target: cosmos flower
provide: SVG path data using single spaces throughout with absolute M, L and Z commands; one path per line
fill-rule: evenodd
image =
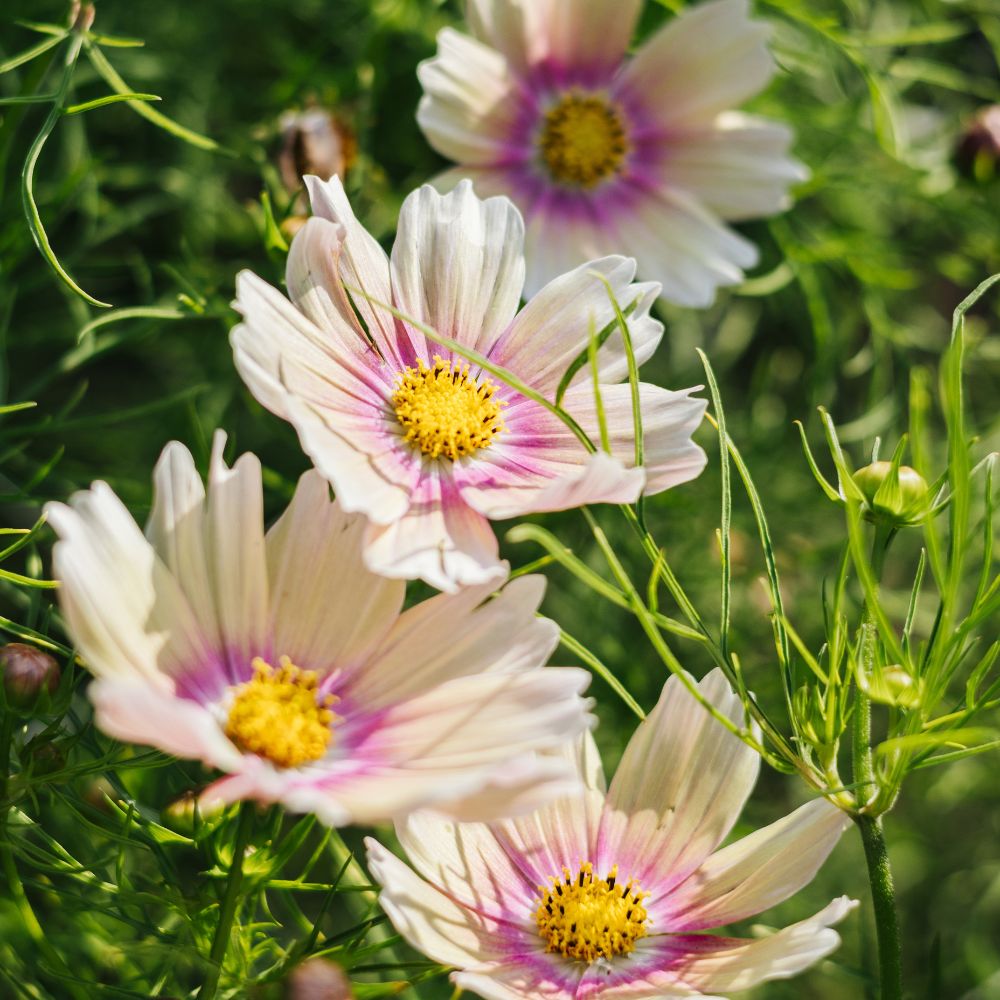
M 437 54 L 417 69 L 424 91 L 417 119 L 432 147 L 459 166 L 435 182 L 444 191 L 460 178 L 471 178 L 480 194 L 507 194 L 526 216 L 527 289 L 531 295 L 551 278 L 592 257 L 622 250 L 638 257 L 640 276 L 661 282 L 665 298 L 684 306 L 709 306 L 718 287 L 736 285 L 758 260 L 757 248 L 724 223 L 771 215 L 788 207 L 788 186 L 807 177 L 805 167 L 787 155 L 793 134 L 784 125 L 731 110 L 764 88 L 776 67 L 765 45 L 768 27 L 748 19 L 748 0 L 712 0 L 684 10 L 644 43 L 632 59 L 624 56 L 643 2 L 639 0 L 467 0 L 467 19 L 474 38 L 446 28 L 439 33 Z
M 434 961 L 454 966 L 453 983 L 490 1000 L 568 1000 L 701 997 L 745 989 L 765 980 L 793 976 L 835 949 L 840 937 L 829 928 L 857 904 L 846 898 L 836 899 L 818 914 L 763 938 L 741 939 L 704 933 L 756 914 L 784 900 L 810 881 L 850 821 L 826 800 L 813 800 L 776 822 L 718 850 L 735 823 L 756 780 L 760 757 L 708 714 L 676 678 L 670 678 L 654 711 L 637 727 L 607 792 L 595 745 L 588 733 L 566 752 L 586 786 L 585 794 L 560 799 L 524 817 L 488 824 L 456 824 L 420 811 L 397 825 L 397 832 L 416 872 L 369 838 L 369 870 L 382 887 L 381 904 L 399 933 Z M 717 670 L 699 685 L 706 699 L 738 725 L 743 725 L 742 705 Z
M 61 606 L 73 640 L 96 678 L 88 687 L 99 727 L 118 739 L 147 745 L 228 772 L 204 793 L 213 803 L 249 799 L 315 814 L 328 825 L 382 821 L 421 806 L 460 816 L 504 815 L 576 786 L 567 769 L 534 752 L 574 737 L 588 725 L 584 670 L 541 668 L 559 639 L 554 623 L 534 616 L 545 585 L 539 576 L 517 579 L 491 600 L 488 586 L 436 597 L 402 611 L 405 583 L 377 577 L 361 563 L 364 518 L 343 513 L 316 472 L 305 473 L 285 514 L 264 534 L 260 462 L 249 453 L 228 469 L 221 458 L 224 436 L 218 434 L 213 452 L 207 494 L 189 451 L 176 442 L 167 446 L 155 470 L 155 503 L 145 536 L 111 489 L 102 482 L 46 509 L 59 538 L 53 555 Z
M 634 469 L 633 410 L 625 354 L 605 280 L 626 312 L 638 362 L 650 357 L 664 330 L 648 313 L 659 286 L 633 282 L 635 261 L 613 256 L 590 262 L 554 280 L 518 313 L 524 271 L 522 219 L 507 198 L 478 199 L 466 182 L 444 197 L 427 185 L 409 196 L 402 207 L 391 260 L 355 219 L 338 178 L 325 182 L 307 177 L 314 215 L 293 240 L 286 268 L 290 300 L 248 271 L 238 275 L 236 308 L 244 317 L 231 336 L 237 368 L 259 402 L 295 426 L 303 449 L 334 488 L 342 508 L 366 514 L 365 565 L 384 576 L 417 578 L 446 591 L 495 579 L 503 570 L 489 521 L 601 502 L 633 502 L 642 490 L 652 494 L 695 477 L 705 465 L 704 452 L 690 440 L 704 413 L 704 400 L 643 383 L 640 389 L 646 465 Z M 590 454 L 568 427 L 545 407 L 430 339 L 417 326 L 393 316 L 386 305 L 497 364 L 551 402 L 568 367 L 585 355 L 592 333 L 610 333 L 596 359 L 611 453 Z M 570 382 L 561 405 L 599 442 L 594 386 L 586 363 Z

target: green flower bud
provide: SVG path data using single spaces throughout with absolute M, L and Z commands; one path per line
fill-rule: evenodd
M 901 665 L 893 664 L 879 668 L 865 683 L 866 692 L 873 701 L 892 706 L 911 709 L 919 705 L 921 698 L 921 689 L 919 683 Z
M 199 800 L 199 792 L 188 790 L 166 805 L 161 812 L 161 819 L 164 826 L 176 832 L 190 837 L 213 829 L 224 814 L 225 806 L 218 802 L 207 806 Z
M 852 478 L 854 483 L 865 499 L 864 515 L 869 521 L 886 523 L 897 527 L 916 524 L 923 520 L 930 507 L 930 497 L 927 483 L 917 471 L 907 466 L 900 466 L 894 470 L 892 462 L 878 461 L 857 471 Z
M 27 712 L 46 707 L 49 699 L 59 686 L 61 674 L 58 664 L 51 655 L 26 644 L 14 642 L 0 648 L 0 674 L 6 703 L 9 707 Z

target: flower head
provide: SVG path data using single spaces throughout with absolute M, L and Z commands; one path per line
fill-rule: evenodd
M 645 467 L 634 469 L 634 422 L 625 351 L 608 289 L 624 309 L 638 362 L 648 359 L 662 335 L 663 326 L 648 315 L 658 290 L 654 283 L 633 283 L 635 262 L 618 256 L 596 260 L 554 280 L 518 313 L 524 273 L 522 217 L 506 198 L 478 199 L 466 182 L 444 197 L 425 186 L 404 201 L 391 261 L 356 220 L 337 177 L 325 182 L 307 178 L 315 215 L 294 239 L 288 259 L 287 284 L 292 302 L 248 271 L 238 276 L 236 306 L 244 318 L 231 334 L 237 368 L 259 401 L 295 426 L 304 450 L 334 488 L 343 509 L 366 514 L 365 564 L 385 576 L 423 579 L 442 590 L 487 582 L 503 571 L 489 520 L 601 502 L 633 502 L 641 491 L 656 492 L 693 478 L 704 468 L 705 454 L 690 439 L 704 412 L 705 401 L 643 383 L 641 387 Z M 553 402 L 566 371 L 585 356 L 592 334 L 607 334 L 596 358 L 611 453 L 591 454 L 564 422 L 541 403 L 425 335 L 429 328 L 516 377 L 527 390 Z M 587 365 L 581 366 L 565 391 L 561 405 L 595 441 L 599 439 L 594 387 Z
M 850 821 L 826 800 L 813 800 L 777 822 L 719 849 L 738 817 L 756 779 L 760 757 L 709 715 L 676 678 L 667 681 L 658 705 L 636 730 L 608 790 L 593 740 L 588 733 L 562 752 L 574 765 L 587 792 L 551 803 L 524 817 L 486 824 L 458 824 L 418 811 L 396 826 L 416 873 L 373 840 L 368 840 L 370 871 L 382 887 L 381 903 L 399 933 L 434 960 L 455 967 L 454 984 L 491 1000 L 625 1000 L 638 997 L 699 997 L 746 989 L 762 981 L 796 974 L 832 951 L 840 941 L 831 927 L 856 904 L 840 897 L 815 916 L 753 941 L 703 933 L 752 916 L 782 901 L 810 881 Z M 743 725 L 742 705 L 717 670 L 699 685 L 703 696 L 737 725 Z
M 775 68 L 765 44 L 767 27 L 748 18 L 747 0 L 709 0 L 684 11 L 644 43 L 632 59 L 624 56 L 642 5 L 639 0 L 467 0 L 471 37 L 446 28 L 438 36 L 438 54 L 417 70 L 425 92 L 417 119 L 434 149 L 459 164 L 437 182 L 445 190 L 460 178 L 471 178 L 481 193 L 510 195 L 527 221 L 528 292 L 534 294 L 547 281 L 588 259 L 624 249 L 638 257 L 640 275 L 660 281 L 665 298 L 686 306 L 708 306 L 717 287 L 737 284 L 757 260 L 757 249 L 724 223 L 770 215 L 787 208 L 789 185 L 808 176 L 803 166 L 787 155 L 792 133 L 783 125 L 731 110 L 764 88 Z
M 585 672 L 570 668 L 541 668 L 559 639 L 554 623 L 534 616 L 544 588 L 541 577 L 519 578 L 490 600 L 490 586 L 442 595 L 402 611 L 405 583 L 376 576 L 362 565 L 363 518 L 345 513 L 329 496 L 328 484 L 314 471 L 303 476 L 288 509 L 269 531 L 264 532 L 260 463 L 249 454 L 227 469 L 220 455 L 225 437 L 217 435 L 207 493 L 189 452 L 176 442 L 167 446 L 155 472 L 155 502 L 145 536 L 114 493 L 102 482 L 47 511 L 59 538 L 53 555 L 62 608 L 76 644 L 96 678 L 88 688 L 99 726 L 118 739 L 149 745 L 229 772 L 205 792 L 206 806 L 242 798 L 281 803 L 293 811 L 312 811 L 329 824 L 380 821 L 422 806 L 461 816 L 508 814 L 573 786 L 569 769 L 536 752 L 575 736 L 588 725 Z

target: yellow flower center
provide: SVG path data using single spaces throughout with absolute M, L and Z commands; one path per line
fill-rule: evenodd
M 568 958 L 589 962 L 631 953 L 638 939 L 646 935 L 649 919 L 641 901 L 650 894 L 641 892 L 632 879 L 624 886 L 616 884 L 617 866 L 603 879 L 595 878 L 592 863 L 581 863 L 578 873 L 574 879 L 569 869 L 564 867 L 562 879 L 551 875 L 551 887 L 539 886 L 540 898 L 536 916 L 540 936 L 546 941 L 546 952 L 557 952 Z
M 619 171 L 629 147 L 619 111 L 602 97 L 571 94 L 564 97 L 546 113 L 539 141 L 541 157 L 551 176 L 557 182 L 568 185 L 589 188 Z
M 497 435 L 505 429 L 501 411 L 508 403 L 495 397 L 498 386 L 488 380 L 478 382 L 469 375 L 469 366 L 447 361 L 435 355 L 433 367 L 428 367 L 423 360 L 418 359 L 417 368 L 407 367 L 392 398 L 396 416 L 405 433 L 405 440 L 431 458 L 443 456 L 451 460 L 470 455 L 489 446 Z
M 225 733 L 241 750 L 266 758 L 281 768 L 295 767 L 319 759 L 325 754 L 333 736 L 331 726 L 338 718 L 330 707 L 340 699 L 333 695 L 317 696 L 318 674 L 314 671 L 302 670 L 282 656 L 277 670 L 258 656 L 253 662 L 254 676 L 239 688 L 230 708 Z

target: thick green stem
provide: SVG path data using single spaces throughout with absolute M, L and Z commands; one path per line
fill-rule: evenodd
M 902 1000 L 903 995 L 900 933 L 895 904 L 893 880 L 881 818 L 864 815 L 854 817 L 862 837 L 874 908 L 880 976 L 880 1000 Z
M 209 957 L 211 963 L 205 980 L 198 994 L 198 1000 L 211 1000 L 215 997 L 239 902 L 243 878 L 243 862 L 254 824 L 255 805 L 245 801 L 241 806 L 233 850 L 232 860 L 219 915 L 219 920 Z

